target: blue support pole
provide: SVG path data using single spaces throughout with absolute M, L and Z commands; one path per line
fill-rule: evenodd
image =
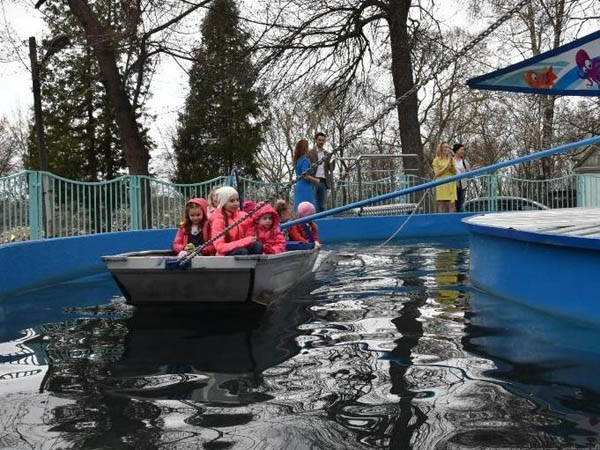
M 129 199 L 130 203 L 131 223 L 131 230 L 137 230 L 141 229 L 141 205 L 140 184 L 140 180 L 139 176 L 131 175 L 129 177 L 130 186 L 129 184 Z
M 466 178 L 471 178 L 507 167 L 561 153 L 577 148 L 600 143 L 600 136 L 596 136 L 560 146 L 502 162 L 476 169 L 465 173 L 428 182 L 408 188 L 399 190 L 332 209 L 318 213 L 299 219 L 287 222 L 281 225 L 282 230 L 295 225 L 306 223 L 314 220 L 343 212 L 351 209 L 366 206 L 375 203 L 445 184 L 449 182 L 456 181 Z
M 28 209 L 30 233 L 30 240 L 35 240 L 40 238 L 40 227 L 42 212 L 41 192 L 40 173 L 31 171 L 33 172 L 28 172 Z
M 494 212 L 498 210 L 498 176 L 494 174 L 490 176 L 489 184 L 490 188 L 489 204 L 488 206 L 490 211 Z

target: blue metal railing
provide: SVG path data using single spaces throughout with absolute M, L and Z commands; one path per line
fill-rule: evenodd
M 208 198 L 210 191 L 216 187 L 231 184 L 231 176 L 222 176 L 201 183 L 178 184 L 143 176 L 124 176 L 105 182 L 81 182 L 70 180 L 45 172 L 26 171 L 0 179 L 0 243 L 49 237 L 62 237 L 118 231 L 165 228 L 176 227 L 182 219 L 182 212 L 186 201 L 191 197 Z M 486 199 L 481 203 L 474 202 L 471 210 L 484 212 L 502 209 L 502 203 L 508 198 L 524 199 L 551 208 L 586 206 L 600 206 L 600 175 L 572 175 L 550 180 L 524 180 L 487 172 L 496 171 L 501 166 L 497 165 L 472 171 L 466 174 L 442 180 L 430 181 L 411 175 L 395 175 L 373 181 L 363 181 L 360 193 L 356 182 L 338 182 L 332 196 L 346 205 L 323 213 L 319 217 L 367 207 L 376 203 L 377 214 L 401 214 L 411 212 L 416 203 L 420 205 L 416 213 L 433 213 L 435 206 L 433 188 L 437 185 L 464 178 L 469 178 L 468 200 Z M 260 200 L 270 197 L 275 192 L 282 192 L 283 197 L 293 202 L 293 187 L 284 183 L 267 183 L 243 178 L 238 178 L 238 188 L 247 199 Z M 588 140 L 559 147 L 559 151 L 589 144 Z M 424 189 L 433 194 L 422 199 Z M 513 163 L 509 161 L 499 164 L 504 167 Z
M 71 180 L 47 172 L 26 171 L 0 179 L 0 243 L 51 237 L 63 237 L 119 231 L 177 227 L 182 219 L 182 212 L 188 198 L 195 197 L 208 198 L 211 191 L 218 187 L 231 184 L 231 176 L 221 176 L 201 183 L 179 184 L 143 176 L 125 175 L 109 181 L 95 182 L 83 182 Z M 258 181 L 240 178 L 240 189 L 245 191 L 247 198 L 259 199 L 272 195 L 273 189 L 283 187 Z

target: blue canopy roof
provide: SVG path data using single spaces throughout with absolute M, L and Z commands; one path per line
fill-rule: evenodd
M 468 80 L 467 85 L 473 89 L 478 89 L 554 95 L 600 96 L 600 30 L 570 43 L 508 67 Z

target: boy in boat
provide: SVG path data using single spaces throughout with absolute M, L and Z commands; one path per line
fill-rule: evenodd
M 262 245 L 264 254 L 275 254 L 285 252 L 286 242 L 285 237 L 280 229 L 280 221 L 279 216 L 270 204 L 266 204 L 262 207 L 254 214 L 255 232 L 257 239 Z
M 173 250 L 177 253 L 179 257 L 185 256 L 188 252 L 203 244 L 210 239 L 210 225 L 207 216 L 207 201 L 201 198 L 191 198 L 186 204 L 184 211 L 184 219 L 181 223 L 172 245 Z M 215 254 L 215 248 L 212 244 L 202 249 L 202 255 L 208 256 Z
M 262 254 L 262 244 L 257 240 L 252 219 L 245 213 L 240 210 L 239 194 L 233 187 L 225 186 L 218 189 L 215 194 L 219 201 L 218 208 L 210 215 L 211 238 L 215 238 L 231 225 L 239 221 L 239 223 L 226 233 L 214 241 L 217 256 L 226 256 L 256 254 Z

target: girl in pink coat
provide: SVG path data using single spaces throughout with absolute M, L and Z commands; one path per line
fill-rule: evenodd
M 184 256 L 188 252 L 203 244 L 210 239 L 211 235 L 209 222 L 207 216 L 207 201 L 201 198 L 191 198 L 186 204 L 184 211 L 184 219 L 181 223 L 172 245 L 173 250 L 180 256 Z M 209 245 L 202 250 L 202 256 L 214 255 L 215 249 L 213 245 Z
M 258 240 L 262 245 L 264 254 L 275 254 L 285 252 L 286 242 L 285 237 L 280 229 L 280 217 L 270 204 L 266 204 L 257 211 L 254 215 L 255 232 Z
M 239 197 L 237 192 L 233 187 L 225 186 L 220 188 L 216 191 L 216 195 L 219 201 L 219 207 L 210 215 L 211 234 L 211 238 L 214 238 L 220 234 L 228 227 L 239 220 L 246 218 L 230 230 L 223 236 L 215 240 L 214 244 L 217 256 L 226 256 L 256 254 L 262 254 L 262 245 L 258 242 L 256 237 L 252 219 L 239 209 Z

